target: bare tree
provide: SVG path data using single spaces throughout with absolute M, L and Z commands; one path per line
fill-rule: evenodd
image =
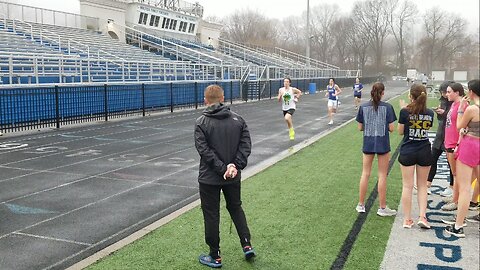
M 234 14 L 226 20 L 223 36 L 228 39 L 237 42 L 247 44 L 252 44 L 262 46 L 274 46 L 277 38 L 277 31 L 275 21 L 267 18 L 263 15 L 255 11 L 252 11 L 247 9 Z
M 333 63 L 338 66 L 344 65 L 348 58 L 349 48 L 347 41 L 346 43 L 347 35 L 348 31 L 351 31 L 351 27 L 350 20 L 346 17 L 340 17 L 334 21 L 331 28 L 332 32 L 332 39 L 334 44 L 334 48 L 332 52 L 334 57 L 333 58 Z
M 338 6 L 336 5 L 322 4 L 324 5 L 319 5 L 312 8 L 311 25 L 311 32 L 313 37 L 312 41 L 313 53 L 312 55 L 317 56 L 321 61 L 325 61 L 327 62 L 331 61 L 331 57 L 330 52 L 332 49 L 334 44 L 333 39 L 331 34 L 332 30 L 331 28 L 336 19 L 338 15 Z
M 386 2 L 379 0 L 367 0 L 361 2 L 359 1 L 354 4 L 353 15 L 356 22 L 366 29 L 366 35 L 364 38 L 368 39 L 373 50 L 376 70 L 377 72 L 381 71 L 383 62 L 383 46 L 385 39 L 388 35 L 388 10 L 386 7 Z
M 455 55 L 462 47 L 461 39 L 465 37 L 465 31 L 466 21 L 457 15 L 456 14 L 446 13 L 437 8 L 435 8 L 425 14 L 424 24 L 425 36 L 421 41 L 420 47 L 423 52 L 426 53 L 426 67 L 428 74 L 435 68 L 446 67 Z
M 362 25 L 358 23 L 354 17 L 348 20 L 348 25 L 350 30 L 346 32 L 346 37 L 345 41 L 349 48 L 352 54 L 353 55 L 349 56 L 353 58 L 353 67 L 351 68 L 359 69 L 363 70 L 367 61 L 367 49 L 370 43 L 367 37 L 366 29 L 361 26 Z
M 407 24 L 412 23 L 415 16 L 418 12 L 417 9 L 416 4 L 408 0 L 401 1 L 399 0 L 388 0 L 386 4 L 387 4 L 387 16 L 390 28 L 393 36 L 397 45 L 398 52 L 397 59 L 397 75 L 399 70 L 402 72 L 406 69 L 405 64 L 405 58 L 406 28 Z
M 291 16 L 284 19 L 281 24 L 282 28 L 277 31 L 279 31 L 278 35 L 278 39 L 277 43 L 279 47 L 295 52 L 302 55 L 305 51 L 305 24 L 303 18 L 298 16 Z

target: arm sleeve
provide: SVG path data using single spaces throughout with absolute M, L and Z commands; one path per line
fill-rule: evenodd
M 390 105 L 388 108 L 389 115 L 387 116 L 388 118 L 388 123 L 392 123 L 397 120 L 397 119 L 394 108 Z
M 197 124 L 195 127 L 194 138 L 195 136 L 195 146 L 201 158 L 205 160 L 209 165 L 217 174 L 222 175 L 226 172 L 226 164 L 224 164 L 222 160 L 220 160 L 214 151 L 210 148 L 206 139 L 205 133 L 201 126 Z
M 237 169 L 243 170 L 247 165 L 247 161 L 249 156 L 251 152 L 251 140 L 249 131 L 247 126 L 245 122 L 244 121 L 242 131 L 238 148 L 235 158 L 234 164 L 236 165 Z
M 398 122 L 400 124 L 406 124 L 408 121 L 408 111 L 406 109 L 402 109 L 400 112 Z
M 358 123 L 362 123 L 363 125 L 364 120 L 363 113 L 363 109 L 361 105 L 360 107 L 357 114 L 356 119 L 356 120 Z

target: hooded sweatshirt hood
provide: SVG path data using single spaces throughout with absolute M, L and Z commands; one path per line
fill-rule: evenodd
M 218 119 L 223 119 L 229 117 L 231 114 L 230 108 L 226 106 L 222 103 L 216 103 L 212 105 L 207 107 L 203 112 L 203 115 L 207 117 L 210 117 Z

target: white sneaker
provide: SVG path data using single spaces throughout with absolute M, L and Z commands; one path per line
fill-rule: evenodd
M 453 190 L 450 188 L 445 189 L 443 192 L 442 191 L 439 195 L 443 197 L 449 197 L 453 195 Z
M 384 217 L 391 216 L 395 216 L 397 213 L 397 211 L 389 208 L 387 205 L 385 208 L 379 208 L 377 211 L 377 215 Z
M 328 125 L 332 125 L 333 124 L 333 120 L 331 120 L 328 124 Z
M 432 193 L 431 188 L 427 188 L 427 193 L 428 195 L 432 195 Z
M 365 206 L 360 204 L 359 203 L 356 207 L 356 211 L 359 213 L 365 213 Z

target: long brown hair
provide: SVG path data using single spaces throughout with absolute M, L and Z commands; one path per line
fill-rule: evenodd
M 385 89 L 385 88 L 384 84 L 380 82 L 376 82 L 372 87 L 371 93 L 371 97 L 374 109 L 377 111 L 380 102 Z
M 410 92 L 410 96 L 412 100 L 412 101 L 408 106 L 407 104 L 407 109 L 411 115 L 412 114 L 417 115 L 421 113 L 426 112 L 427 104 L 426 105 L 427 99 L 426 89 L 424 85 L 418 84 L 413 84 L 411 87 Z

